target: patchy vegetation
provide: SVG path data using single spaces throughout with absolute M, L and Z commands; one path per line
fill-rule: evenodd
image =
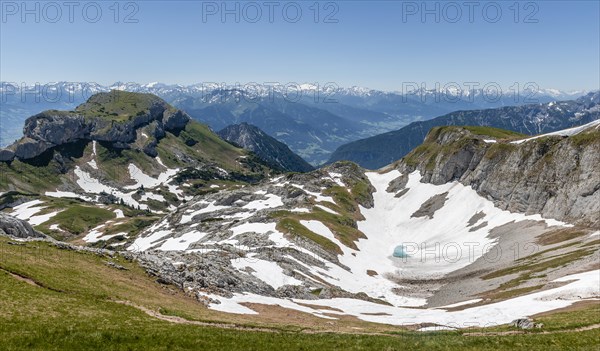
M 517 346 L 530 350 L 562 350 L 567 345 L 574 349 L 594 349 L 600 334 L 598 329 L 576 332 L 541 334 L 537 331 L 519 335 L 464 336 L 471 331 L 422 333 L 343 319 L 330 321 L 302 314 L 303 318 L 297 319 L 285 314 L 263 319 L 259 316 L 245 316 L 245 324 L 239 324 L 239 317 L 209 310 L 174 287 L 158 284 L 137 265 L 120 256 L 111 257 L 84 252 L 61 250 L 46 242 L 29 242 L 22 246 L 8 245 L 9 239 L 0 236 L 2 259 L 0 263 L 0 305 L 2 348 L 6 350 L 65 350 L 69 349 L 156 350 L 181 350 L 198 349 L 257 350 L 276 349 L 284 345 L 287 350 L 407 350 L 455 349 L 472 350 L 492 349 L 510 350 Z M 599 304 L 572 307 L 560 313 L 540 316 L 535 319 L 552 330 L 562 331 L 598 323 Z M 145 310 L 156 311 L 156 315 L 182 316 L 177 324 L 148 315 Z M 112 262 L 127 268 L 119 271 L 105 263 Z M 484 333 L 495 329 L 477 329 Z M 507 327 L 495 327 L 501 330 L 511 330 Z

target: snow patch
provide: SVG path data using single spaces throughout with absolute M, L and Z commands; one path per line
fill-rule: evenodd
M 562 130 L 550 133 L 540 135 L 530 138 L 514 141 L 510 143 L 516 144 L 520 144 L 524 142 L 548 136 L 572 136 L 577 134 L 589 128 L 596 127 L 600 126 L 600 119 L 577 127 Z
M 235 259 L 231 261 L 233 267 L 241 271 L 246 271 L 247 267 L 251 268 L 254 272 L 249 273 L 273 287 L 275 290 L 286 285 L 301 285 L 302 281 L 285 274 L 284 271 L 277 263 L 256 258 L 249 254 L 248 256 Z

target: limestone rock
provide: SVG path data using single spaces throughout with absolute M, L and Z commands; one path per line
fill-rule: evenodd
M 36 231 L 26 222 L 5 214 L 0 213 L 0 234 L 8 235 L 13 237 L 20 238 L 33 238 L 38 237 L 42 238 L 46 236 Z

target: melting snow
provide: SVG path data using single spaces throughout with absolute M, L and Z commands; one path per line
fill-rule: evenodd
M 329 174 L 332 180 L 338 185 L 344 187 L 346 186 L 344 182 L 342 180 L 342 174 L 339 173 L 329 172 Z
M 189 214 L 183 214 L 180 223 L 183 224 L 191 222 L 192 218 L 200 214 L 213 212 L 216 211 L 223 209 L 230 208 L 227 206 L 220 206 L 214 205 L 214 201 L 210 203 L 203 201 L 199 203 L 204 203 L 209 205 L 201 209 L 194 211 Z
M 92 141 L 92 160 L 88 162 L 88 166 L 89 165 L 94 169 L 98 170 L 98 167 L 96 162 L 97 150 L 97 143 L 94 139 L 94 141 Z
M 338 215 L 339 214 L 335 211 L 325 206 L 318 204 L 316 204 L 315 207 L 317 207 L 323 210 L 332 214 Z
M 54 192 L 47 192 L 46 191 L 45 196 L 57 198 L 77 198 L 85 200 L 90 202 L 94 201 L 94 199 L 90 197 L 71 192 L 60 191 L 56 191 Z
M 124 187 L 127 189 L 136 189 L 143 185 L 145 189 L 146 188 L 153 188 L 167 183 L 173 176 L 177 174 L 178 169 L 169 169 L 163 173 L 159 174 L 158 178 L 154 178 L 145 174 L 143 171 L 133 164 L 129 164 L 128 169 L 132 180 L 136 181 L 135 185 Z
M 448 309 L 463 306 L 477 303 L 483 300 L 479 298 L 478 299 L 474 299 L 460 302 L 444 306 L 438 307 L 440 309 Z
M 199 241 L 207 235 L 207 233 L 202 233 L 197 231 L 194 231 L 184 234 L 180 237 L 176 238 L 169 238 L 160 246 L 159 250 L 166 251 L 181 251 L 185 250 L 192 244 Z
M 38 200 L 33 200 L 14 207 L 12 214 L 15 217 L 22 220 L 26 220 L 46 207 L 33 207 L 42 204 L 45 202 Z
M 242 207 L 245 209 L 249 209 L 257 211 L 262 209 L 273 208 L 279 207 L 284 205 L 282 201 L 281 197 L 274 194 L 269 194 L 265 195 L 268 198 L 265 200 L 256 200 L 249 203 Z
M 303 300 L 297 299 L 289 300 L 260 296 L 252 294 L 236 294 L 231 298 L 225 298 L 217 296 L 210 296 L 219 300 L 222 304 L 210 304 L 209 308 L 230 313 L 255 314 L 252 310 L 240 305 L 240 303 L 259 303 L 269 305 L 276 305 L 322 317 L 323 310 L 331 307 L 344 311 L 338 312 L 327 310 L 327 314 L 350 315 L 365 321 L 395 325 L 411 325 L 423 323 L 432 323 L 449 328 L 486 327 L 510 323 L 513 319 L 521 318 L 556 309 L 567 307 L 574 303 L 583 299 L 597 299 L 600 295 L 600 269 L 561 278 L 556 282 L 571 282 L 560 287 L 518 297 L 496 303 L 468 308 L 458 311 L 447 311 L 439 309 L 418 309 L 383 305 L 355 299 L 341 298 L 314 300 Z M 303 307 L 300 303 L 316 306 L 323 306 L 324 309 Z
M 284 274 L 284 271 L 277 263 L 256 258 L 249 254 L 248 256 L 239 258 L 231 261 L 233 267 L 241 271 L 245 271 L 248 266 L 255 271 L 250 273 L 271 286 L 275 289 L 287 285 L 301 285 L 302 281 Z
M 46 214 L 33 216 L 28 219 L 29 224 L 33 226 L 39 225 L 46 222 L 47 221 L 62 211 L 56 211 L 54 212 L 48 213 Z
M 510 142 L 514 144 L 519 144 L 527 141 L 536 139 L 548 136 L 572 136 L 577 134 L 589 128 L 596 127 L 596 128 L 600 127 L 600 119 L 591 122 L 584 125 L 572 128 L 562 130 L 550 133 L 540 135 L 530 138 Z
M 300 189 L 312 196 L 315 197 L 315 201 L 320 202 L 324 201 L 327 202 L 335 203 L 334 199 L 332 197 L 328 196 L 324 196 L 320 193 L 314 192 L 309 191 L 304 188 L 304 186 L 291 183 L 290 184 L 290 185 Z

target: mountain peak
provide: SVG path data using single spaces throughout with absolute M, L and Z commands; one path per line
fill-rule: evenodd
M 156 156 L 155 146 L 158 140 L 165 136 L 165 131 L 182 130 L 191 119 L 186 113 L 176 109 L 157 96 L 150 94 L 143 94 L 114 90 L 109 92 L 95 94 L 73 111 L 48 110 L 33 116 L 27 119 L 23 131 L 24 137 L 16 142 L 3 152 L 1 161 L 10 161 L 15 157 L 21 159 L 31 159 L 40 155 L 50 148 L 67 144 L 80 140 L 99 141 L 110 143 L 117 148 L 138 148 L 151 156 Z M 138 136 L 137 130 L 145 126 L 150 126 L 152 137 L 134 145 Z
M 244 122 L 236 125 L 231 125 L 216 133 L 223 139 L 240 146 L 255 153 L 258 157 L 262 159 L 273 168 L 285 171 L 300 172 L 307 172 L 313 170 L 312 166 L 290 150 L 288 146 L 272 137 L 267 134 L 259 128 L 253 125 Z

